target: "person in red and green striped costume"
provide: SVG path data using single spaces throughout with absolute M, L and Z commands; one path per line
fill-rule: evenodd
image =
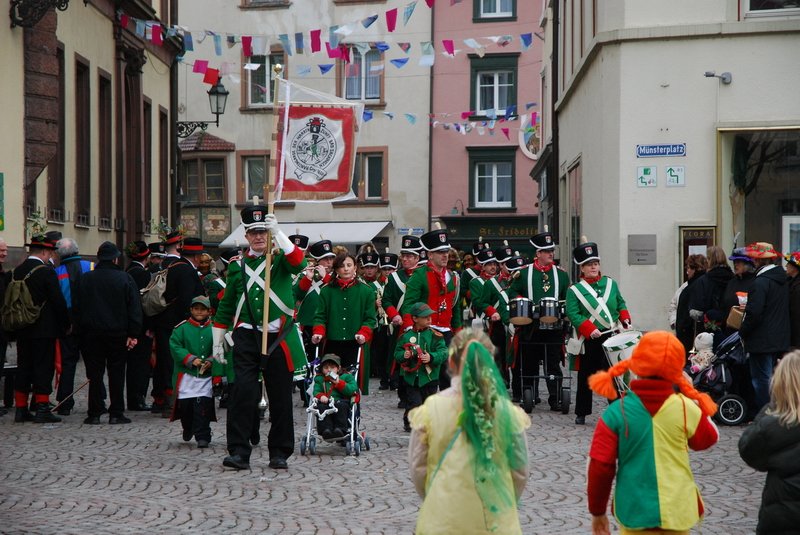
M 632 381 L 630 389 L 621 399 L 610 404 L 596 425 L 589 454 L 588 481 L 588 504 L 592 519 L 592 535 L 610 535 L 606 512 L 613 481 L 616 477 L 613 511 L 623 534 L 664 533 L 689 535 L 689 531 L 703 516 L 704 506 L 691 471 L 688 449 L 703 450 L 715 444 L 719 438 L 718 430 L 711 420 L 718 407 L 707 394 L 696 391 L 683 371 L 685 360 L 683 344 L 673 335 L 665 331 L 653 331 L 643 336 L 631 357 L 589 378 L 589 386 L 595 392 L 610 399 L 618 397 L 613 379 L 631 371 L 641 378 Z

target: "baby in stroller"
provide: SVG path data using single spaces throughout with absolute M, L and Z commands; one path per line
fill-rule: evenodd
M 719 409 L 714 418 L 724 425 L 738 425 L 742 423 L 748 418 L 749 378 L 749 371 L 746 360 L 747 356 L 737 331 L 723 340 L 709 358 L 707 355 L 708 349 L 702 349 L 696 354 L 696 358 L 690 362 L 689 372 L 693 379 L 694 387 L 699 391 L 708 393 L 717 404 Z
M 338 439 L 345 436 L 349 427 L 350 403 L 350 397 L 357 392 L 357 386 L 353 375 L 346 372 L 340 373 L 341 361 L 339 356 L 331 353 L 322 357 L 318 372 L 314 379 L 313 397 L 316 401 L 320 417 L 317 423 L 317 429 L 319 433 L 325 440 Z M 334 406 L 337 411 L 332 411 Z

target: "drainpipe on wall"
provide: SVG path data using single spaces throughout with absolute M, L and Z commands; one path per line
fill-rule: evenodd
M 550 203 L 553 208 L 553 216 L 551 222 L 551 232 L 556 236 L 560 237 L 560 197 L 559 186 L 560 182 L 559 171 L 559 128 L 558 113 L 556 109 L 559 93 L 559 54 L 560 0 L 555 0 L 553 4 L 553 48 L 551 70 L 551 95 L 552 147 L 551 160 L 547 176 L 549 195 L 554 196 Z M 559 243 L 564 243 L 564 239 L 559 239 Z M 561 251 L 562 258 L 566 252 Z
M 170 152 L 170 172 L 168 194 L 169 219 L 173 228 L 177 227 L 180 221 L 180 209 L 175 198 L 180 174 L 179 157 L 180 153 L 178 143 L 177 127 L 178 117 L 178 60 L 174 57 L 170 70 L 170 118 L 169 133 L 172 144 L 172 149 Z M 173 27 L 178 24 L 178 0 L 170 2 L 170 23 Z M 181 38 L 181 44 L 183 48 L 183 42 Z

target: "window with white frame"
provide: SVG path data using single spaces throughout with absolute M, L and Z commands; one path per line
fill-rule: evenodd
M 475 0 L 475 19 L 488 18 L 507 18 L 514 17 L 516 12 L 516 0 Z
M 485 208 L 493 209 L 514 208 L 514 191 L 515 163 L 516 147 L 482 147 L 468 149 L 469 153 L 470 175 L 470 208 L 479 209 Z
M 353 178 L 353 192 L 360 200 L 373 201 L 378 201 L 385 200 L 386 160 L 386 148 L 368 148 L 357 153 Z
M 273 65 L 284 63 L 284 56 L 283 52 L 277 52 L 266 55 L 255 55 L 250 57 L 248 63 L 258 67 L 254 69 L 245 69 L 247 80 L 246 89 L 247 93 L 246 98 L 247 107 L 262 107 L 272 105 L 272 93 L 274 89 L 274 78 Z
M 363 55 L 357 48 L 353 47 L 350 51 L 350 63 L 343 64 L 343 94 L 345 99 L 352 100 L 377 101 L 382 100 L 384 67 L 382 55 L 378 49 L 371 49 Z
M 245 199 L 251 199 L 255 196 L 264 197 L 264 188 L 267 178 L 269 158 L 265 155 L 253 156 L 243 158 L 242 177 L 244 185 Z
M 476 55 L 470 55 L 471 63 L 471 109 L 475 111 L 477 115 L 503 117 L 510 106 L 516 105 L 517 99 L 517 66 L 518 54 L 504 54 L 500 55 L 485 56 L 481 58 Z

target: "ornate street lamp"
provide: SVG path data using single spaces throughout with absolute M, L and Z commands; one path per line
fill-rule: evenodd
M 219 128 L 219 116 L 224 113 L 229 93 L 218 78 L 217 83 L 208 91 L 209 101 L 211 112 L 215 117 L 215 125 Z M 182 122 L 180 121 L 176 123 L 177 127 L 177 134 L 179 138 L 185 138 L 191 135 L 195 130 L 199 128 L 204 131 L 207 129 L 210 123 L 206 121 L 194 121 Z
M 19 26 L 27 28 L 32 28 L 42 19 L 49 9 L 54 8 L 64 12 L 68 7 L 69 0 L 11 0 L 10 5 L 10 9 L 11 27 Z

